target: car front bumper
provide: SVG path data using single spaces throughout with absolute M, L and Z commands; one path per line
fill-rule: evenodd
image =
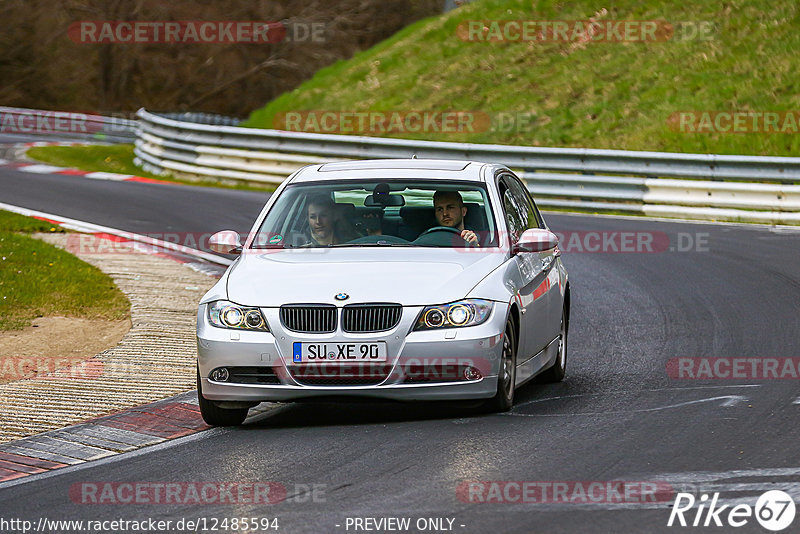
M 300 334 L 283 329 L 277 308 L 261 308 L 271 332 L 257 332 L 225 329 L 212 326 L 208 322 L 205 305 L 199 306 L 197 336 L 198 366 L 204 398 L 208 400 L 238 402 L 290 401 L 323 397 L 340 396 L 409 401 L 479 399 L 495 396 L 502 349 L 502 340 L 508 308 L 505 304 L 496 302 L 488 320 L 481 325 L 461 328 L 411 332 L 412 327 L 422 307 L 405 307 L 399 325 L 389 331 L 367 334 L 351 334 L 338 330 L 330 334 Z M 292 364 L 292 343 L 297 342 L 386 342 L 388 355 L 386 366 L 392 368 L 386 379 L 370 385 L 309 385 L 289 370 L 298 368 Z M 209 379 L 209 372 L 219 367 L 244 367 L 273 368 L 281 383 L 265 384 L 222 382 Z M 460 365 L 470 365 L 480 370 L 482 378 L 473 380 L 453 380 L 453 370 Z M 416 366 L 425 381 L 408 383 L 407 377 L 410 366 Z M 437 376 L 444 368 L 449 380 L 438 380 Z M 328 369 L 336 369 L 335 363 L 328 363 Z

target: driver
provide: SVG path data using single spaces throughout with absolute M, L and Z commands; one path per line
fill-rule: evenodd
M 464 221 L 467 211 L 460 193 L 456 191 L 442 191 L 440 190 L 435 192 L 433 199 L 435 215 L 438 224 L 442 226 L 454 228 L 461 231 L 460 236 L 472 246 L 478 246 L 478 237 L 475 232 L 464 228 Z

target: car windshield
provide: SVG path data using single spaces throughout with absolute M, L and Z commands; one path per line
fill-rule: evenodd
M 485 187 L 471 182 L 391 180 L 374 181 L 344 181 L 288 185 L 269 211 L 253 241 L 251 248 L 410 246 L 460 248 L 467 247 L 497 247 L 497 231 Z

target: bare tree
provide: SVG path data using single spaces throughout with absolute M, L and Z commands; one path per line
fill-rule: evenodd
M 316 0 L 231 0 L 223 3 L 210 0 L 196 0 L 190 3 L 166 3 L 159 0 L 65 0 L 59 3 L 40 0 L 4 0 L 0 4 L 0 18 L 4 27 L 0 39 L 0 104 L 38 108 L 108 112 L 115 111 L 133 111 L 141 106 L 164 110 L 198 110 L 243 116 L 284 92 L 293 89 L 321 68 L 373 45 L 414 21 L 440 12 L 442 0 L 342 0 L 335 2 Z M 80 21 L 280 21 L 288 32 L 287 39 L 274 43 L 84 43 L 69 33 L 70 26 Z M 306 32 L 314 24 L 323 29 L 322 40 L 313 40 Z

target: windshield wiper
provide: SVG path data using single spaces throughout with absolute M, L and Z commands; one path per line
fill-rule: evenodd
M 395 243 L 383 241 L 381 241 L 374 243 L 345 243 L 339 244 L 329 245 L 329 247 L 392 247 L 394 246 L 405 247 L 416 246 L 412 243 Z

